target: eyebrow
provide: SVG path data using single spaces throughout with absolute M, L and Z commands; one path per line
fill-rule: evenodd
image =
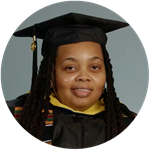
M 62 61 L 62 63 L 67 60 L 75 62 L 79 61 L 78 60 L 72 57 L 69 57 L 65 59 Z M 93 61 L 99 59 L 97 60 L 104 61 L 99 57 L 95 56 L 95 57 L 90 58 L 90 61 Z

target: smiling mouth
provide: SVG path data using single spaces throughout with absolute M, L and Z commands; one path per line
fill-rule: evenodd
M 72 89 L 73 94 L 78 97 L 82 98 L 86 98 L 87 97 L 91 94 L 92 90 L 91 89 L 87 89 L 77 88 L 76 89 Z

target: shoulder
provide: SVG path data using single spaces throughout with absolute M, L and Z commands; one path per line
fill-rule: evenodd
M 132 122 L 135 118 L 133 118 L 123 115 L 123 121 L 124 129 L 126 129 Z M 136 117 L 136 116 L 135 115 L 135 117 Z
M 29 94 L 30 93 L 26 93 L 26 94 L 21 95 L 16 98 L 17 99 L 6 101 L 7 104 L 9 109 L 15 118 L 18 119 L 21 112 L 25 103 L 26 103 L 27 98 Z M 52 117 L 53 111 L 53 107 L 51 103 L 49 103 L 49 108 L 48 112 L 49 110 L 49 114 L 48 117 L 50 116 L 51 117 Z M 51 124 L 51 121 L 49 122 L 50 119 L 48 118 L 48 121 L 47 119 L 46 124 L 49 124 L 47 125 Z
M 26 100 L 28 95 L 29 95 L 27 92 L 26 94 L 20 95 L 20 96 L 13 100 L 6 101 L 8 107 L 12 114 L 14 114 L 15 107 L 21 107 L 19 108 L 23 107 L 24 104 Z

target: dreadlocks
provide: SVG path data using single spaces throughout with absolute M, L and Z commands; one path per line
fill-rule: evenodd
M 56 51 L 58 50 L 55 48 L 51 48 L 44 56 L 44 57 L 41 63 L 38 75 L 29 95 L 24 106 L 20 116 L 19 122 L 23 127 L 26 130 L 34 136 L 40 140 L 45 126 L 45 120 L 47 119 L 49 104 L 50 99 L 49 96 L 50 96 L 52 91 L 51 88 L 51 84 L 53 68 L 55 65 Z M 111 65 L 108 53 L 103 45 L 102 48 L 104 57 L 104 61 L 106 70 L 106 75 L 107 89 L 104 95 L 105 111 L 106 133 L 106 141 L 110 140 L 123 131 L 124 127 L 123 126 L 123 120 L 122 113 L 132 118 L 136 117 L 135 116 L 134 113 L 130 111 L 127 107 L 119 102 L 119 99 L 116 94 L 114 86 L 114 81 L 112 69 L 112 65 Z
M 120 103 L 115 90 L 114 85 L 114 81 L 112 69 L 112 64 L 111 66 L 109 55 L 107 51 L 105 46 L 102 46 L 103 53 L 105 66 L 106 74 L 107 90 L 104 95 L 105 111 L 106 130 L 106 139 L 107 141 L 113 138 L 123 131 L 124 129 L 123 122 L 123 118 L 122 114 L 124 114 L 133 119 L 135 118 L 135 114 L 128 109 L 125 105 Z

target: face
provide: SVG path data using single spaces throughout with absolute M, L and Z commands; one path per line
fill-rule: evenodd
M 70 107 L 75 110 L 78 110 L 83 111 L 89 108 L 95 103 L 97 102 L 101 95 L 104 87 L 106 78 L 104 62 L 101 46 L 97 43 L 91 42 L 79 42 L 79 43 L 63 45 L 58 47 L 57 51 L 55 69 L 55 84 L 56 86 L 55 93 L 58 99 L 61 103 L 66 105 Z

